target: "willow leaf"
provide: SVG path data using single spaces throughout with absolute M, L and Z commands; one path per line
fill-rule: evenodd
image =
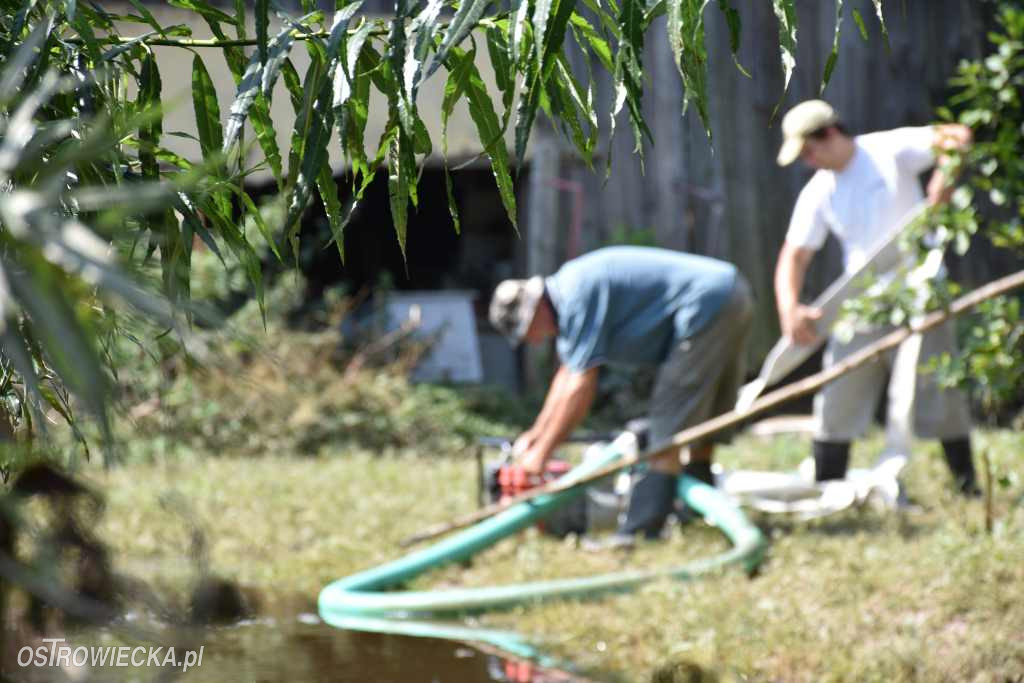
M 268 32 L 269 26 L 269 0 L 255 0 L 255 33 L 257 44 L 260 63 L 265 66 L 269 58 L 269 36 Z
M 502 127 L 505 128 L 511 115 L 513 101 L 515 94 L 515 71 L 509 56 L 509 47 L 505 30 L 498 26 L 488 26 L 486 34 L 488 51 L 495 77 L 496 84 L 502 94 L 503 107 L 505 112 Z
M 569 96 L 569 101 L 576 110 L 581 118 L 586 121 L 589 131 L 589 137 L 583 138 L 584 146 L 577 145 L 583 155 L 588 167 L 592 165 L 592 154 L 596 144 L 598 131 L 598 124 L 596 111 L 593 105 L 593 93 L 591 89 L 584 90 L 574 75 L 563 57 L 558 58 L 558 76 L 565 86 L 565 94 Z
M 475 59 L 476 51 L 472 50 L 466 53 L 459 53 L 449 58 L 448 73 L 443 96 L 441 112 L 442 134 L 442 150 L 446 160 L 448 151 L 447 138 L 447 130 L 450 117 L 455 105 L 465 92 L 470 73 L 469 69 Z
M 779 24 L 779 35 L 780 53 L 784 76 L 783 94 L 787 91 L 795 64 L 795 60 L 797 36 L 797 24 L 795 8 L 795 0 L 772 0 L 774 12 Z
M 492 0 L 463 0 L 448 26 L 441 43 L 426 73 L 425 78 L 429 78 L 446 60 L 451 49 L 459 45 L 477 25 Z M 521 4 L 525 6 L 529 0 L 521 0 Z
M 248 0 L 234 0 L 234 5 L 235 29 L 236 37 L 240 40 L 248 40 L 247 32 L 246 7 Z
M 351 83 L 353 96 L 346 101 L 346 115 L 339 118 L 345 125 L 341 133 L 342 143 L 351 164 L 354 184 L 361 178 L 361 186 L 359 190 L 353 189 L 353 201 L 359 201 L 363 192 L 372 180 L 373 175 L 365 149 L 365 130 L 369 114 L 371 73 L 379 62 L 379 58 L 372 49 L 368 49 L 352 61 Z M 355 35 L 349 45 L 351 51 L 355 42 Z
M 396 126 L 388 151 L 388 183 L 391 214 L 399 246 L 404 260 L 406 260 L 406 247 L 408 212 L 408 207 L 410 199 L 410 180 L 415 178 L 415 162 L 411 147 L 411 142 L 400 126 Z
M 415 104 L 419 86 L 423 76 L 423 64 L 427 57 L 429 49 L 433 47 L 438 28 L 441 11 L 444 5 L 444 0 L 428 0 L 426 6 L 416 17 L 410 25 L 410 33 L 413 39 L 407 46 L 407 52 L 404 63 L 403 84 L 405 88 L 405 93 L 410 103 Z
M 286 27 L 270 43 L 267 48 L 266 65 L 258 65 L 261 71 L 260 82 L 260 88 L 264 97 L 269 103 L 283 61 L 288 57 L 294 41 L 294 32 Z M 306 45 L 317 42 L 311 40 Z M 258 55 L 254 55 L 254 61 Z
M 269 106 L 265 100 L 257 97 L 249 112 L 249 119 L 272 174 L 280 182 L 282 175 L 282 163 L 280 151 L 278 147 L 275 123 L 271 117 Z
M 167 37 L 166 31 L 159 23 L 151 12 L 138 0 L 129 0 L 130 4 L 139 12 L 142 19 L 155 31 L 163 37 Z
M 524 156 L 530 133 L 548 80 L 552 77 L 557 55 L 561 53 L 567 29 L 574 7 L 574 0 L 556 0 L 557 4 L 552 5 L 550 15 L 546 21 L 548 25 L 542 42 L 540 32 L 535 33 L 536 52 L 540 57 L 532 66 L 528 65 L 524 80 L 527 85 L 521 94 L 517 110 L 516 139 L 516 153 L 521 163 Z
M 542 89 L 542 83 L 535 64 L 531 61 L 527 66 L 527 71 L 524 77 L 524 85 L 520 92 L 519 98 L 516 110 L 516 122 L 515 139 L 516 155 L 521 165 L 523 163 L 528 142 L 540 101 L 540 93 Z
M 578 37 L 577 41 L 583 51 L 587 51 L 589 45 L 589 50 L 596 56 L 604 68 L 611 74 L 614 70 L 612 52 L 607 40 L 601 36 L 586 18 L 574 12 L 570 20 L 572 25 L 577 31 L 577 35 L 586 41 L 586 46 Z
M 651 136 L 642 112 L 643 77 L 641 57 L 643 53 L 644 31 L 642 0 L 623 0 L 618 19 L 620 37 L 613 76 L 616 94 L 615 101 L 611 115 L 612 124 L 609 139 L 609 151 L 611 147 L 611 136 L 614 132 L 614 121 L 624 104 L 627 108 L 635 142 L 634 152 L 640 156 L 642 164 L 642 145 L 644 135 Z M 610 172 L 611 155 L 609 154 L 606 172 Z
M 346 52 L 349 25 L 356 12 L 362 7 L 363 0 L 357 0 L 336 11 L 332 23 L 327 44 L 327 55 L 330 60 L 338 59 L 343 65 L 348 63 Z
M 599 18 L 602 29 L 607 41 L 611 37 L 617 40 L 621 37 L 621 29 L 615 17 L 619 13 L 619 8 L 611 1 L 613 15 L 606 11 L 599 0 L 583 0 L 583 5 Z
M 729 0 L 718 0 L 719 9 L 723 13 L 729 30 L 730 42 L 730 49 L 734 63 L 738 70 L 746 77 L 752 78 L 751 74 L 742 65 L 738 59 L 738 53 L 740 46 L 740 40 L 742 28 L 741 18 L 738 11 L 730 4 Z
M 19 45 L 13 54 L 8 53 L 0 82 L 0 103 L 6 103 L 16 96 L 25 80 L 29 67 L 35 63 L 41 51 L 41 47 L 49 38 L 54 26 L 55 17 L 51 16 L 35 26 L 27 39 Z
M 868 41 L 868 36 L 867 29 L 862 16 L 859 10 L 855 8 L 852 12 L 853 18 L 859 30 L 859 32 L 863 41 Z
M 249 194 L 241 188 L 232 185 L 232 189 L 242 204 L 246 216 L 251 216 L 256 227 L 264 239 L 265 243 L 270 249 L 279 262 L 283 261 L 282 257 L 273 235 L 264 220 L 261 212 L 255 204 Z
M 671 9 L 669 21 L 671 25 L 673 13 L 679 12 L 679 35 L 678 39 L 680 50 L 676 55 L 677 65 L 683 80 L 684 87 L 683 98 L 683 108 L 684 114 L 691 101 L 695 101 L 702 124 L 710 140 L 711 132 L 708 110 L 707 77 L 707 59 L 703 13 L 709 0 L 668 0 L 668 4 Z
M 302 80 L 293 64 L 291 60 L 287 58 L 282 65 L 281 72 L 281 77 L 286 89 L 289 94 L 294 111 L 297 115 L 301 110 L 304 93 L 302 84 Z
M 336 115 L 340 114 L 339 110 L 343 108 L 352 96 L 354 84 L 356 80 L 356 69 L 363 46 L 373 26 L 371 22 L 365 21 L 352 33 L 343 49 L 339 49 L 340 67 L 335 69 L 333 87 L 333 105 Z
M 161 232 L 160 249 L 161 270 L 164 292 L 173 301 L 188 301 L 190 288 L 190 269 L 193 238 L 186 224 L 179 224 L 171 212 L 165 210 L 160 217 L 159 222 Z
M 510 58 L 513 64 L 519 65 L 524 53 L 521 48 L 522 48 L 528 25 L 527 19 L 529 7 L 529 0 L 516 0 L 518 3 L 513 14 L 514 18 L 511 29 Z
M 70 305 L 53 269 L 39 258 L 23 253 L 19 255 L 17 269 L 5 268 L 11 288 L 54 369 L 63 382 L 101 422 L 105 429 L 108 425 L 106 407 L 110 398 L 109 381 L 100 368 L 99 358 L 87 334 Z
M 461 234 L 461 225 L 460 214 L 454 192 L 453 184 L 450 171 L 446 163 L 444 169 L 446 193 L 448 204 L 449 212 L 453 222 L 453 227 L 457 235 Z
M 301 165 L 295 178 L 284 229 L 291 236 L 298 228 L 300 219 L 308 204 L 312 194 L 312 188 L 318 175 L 328 160 L 328 146 L 333 128 L 334 120 L 332 105 L 332 82 L 327 74 L 321 74 L 317 82 L 307 85 L 317 87 L 315 96 L 307 99 L 304 106 L 308 112 L 302 139 Z
M 82 40 L 84 45 L 84 50 L 94 64 L 98 64 L 102 59 L 102 46 L 97 37 L 94 30 L 93 25 L 84 15 L 84 13 L 80 13 L 68 22 L 75 28 Z M 43 57 L 44 59 L 48 56 L 44 53 Z
M 158 33 L 154 31 L 147 31 L 147 32 L 117 45 L 110 49 L 103 52 L 100 59 L 104 62 L 109 62 L 118 56 L 131 50 L 137 45 L 145 42 Z
M 36 424 L 41 425 L 41 432 L 46 433 L 46 423 L 41 409 L 44 399 L 41 392 L 41 388 L 39 379 L 32 356 L 21 334 L 12 329 L 9 320 L 6 325 L 0 326 L 0 350 L 11 362 L 15 370 L 21 377 L 27 392 L 28 403 Z
M 199 14 L 208 22 L 227 23 L 225 24 L 236 25 L 236 19 L 213 6 L 209 3 L 202 0 L 168 0 L 168 4 L 174 6 L 194 11 Z
M 214 223 L 220 236 L 242 266 L 253 289 L 265 324 L 266 319 L 265 302 L 265 294 L 260 259 L 254 248 L 246 239 L 240 227 L 232 217 L 223 215 L 217 208 L 209 203 L 204 203 L 200 207 L 206 217 Z
M 532 23 L 534 34 L 534 43 L 537 72 L 542 72 L 544 68 L 544 56 L 547 48 L 546 39 L 547 28 L 549 19 L 555 0 L 535 0 L 534 5 L 534 10 L 532 18 Z
M 159 112 L 161 92 L 162 88 L 160 74 L 155 59 L 151 53 L 146 53 L 142 61 L 137 99 L 138 106 L 140 111 Z M 157 115 L 143 123 L 139 129 L 139 158 L 143 177 L 155 180 L 159 178 L 159 168 L 154 153 L 155 148 L 158 144 L 162 131 L 161 116 Z
M 575 0 L 558 0 L 544 41 L 544 53 L 542 62 L 544 77 L 549 77 L 553 71 L 556 57 L 563 52 L 566 33 L 575 5 Z M 536 42 L 540 42 L 539 37 Z
M 502 130 L 491 99 L 471 55 L 453 51 L 453 56 L 464 61 L 468 72 L 465 83 L 466 96 L 471 117 L 476 125 L 479 138 L 485 145 L 485 150 L 490 158 L 492 168 L 502 201 L 512 225 L 518 230 L 514 189 L 510 172 L 508 154 Z
M 836 0 L 836 16 L 832 48 L 825 65 L 822 81 L 818 94 L 823 94 L 831 78 L 838 56 L 842 20 L 843 0 Z
M 886 46 L 887 52 L 890 48 L 889 37 L 883 14 L 882 0 L 872 0 Z
M 201 149 L 205 158 L 220 153 L 223 147 L 223 131 L 220 120 L 220 110 L 215 88 L 200 55 L 196 55 L 193 60 L 192 79 L 192 95 Z
M 237 93 L 228 115 L 228 120 L 225 128 L 223 150 L 227 154 L 238 140 L 247 117 L 261 89 L 265 93 L 269 91 L 277 77 L 283 61 L 287 56 L 293 42 L 292 29 L 289 27 L 281 31 L 271 42 L 268 53 L 268 59 L 266 67 L 262 65 L 258 54 L 254 54 L 249 61 L 238 87 Z
M 416 100 L 423 74 L 423 63 L 426 59 L 428 51 L 434 44 L 434 39 L 437 35 L 441 9 L 445 0 L 427 0 L 427 4 L 410 25 L 410 34 L 413 39 L 407 46 L 407 52 L 402 67 L 402 83 L 409 113 L 408 119 L 412 120 L 414 129 L 419 118 L 416 109 Z
M 325 162 L 322 166 L 316 180 L 318 190 L 328 221 L 332 236 L 332 241 L 336 244 L 342 264 L 345 260 L 344 245 L 344 230 L 348 221 L 351 216 L 351 212 L 345 212 L 338 197 L 338 188 L 330 164 Z
M 225 260 L 215 239 L 199 216 L 191 199 L 185 192 L 179 192 L 176 197 L 175 208 L 181 215 L 184 223 L 188 223 L 194 233 L 198 235 L 207 247 L 220 261 L 226 267 Z M 233 189 L 241 194 L 246 194 L 233 185 L 228 185 Z
M 411 134 L 413 127 L 413 119 L 411 109 L 415 104 L 409 101 L 403 85 L 403 79 L 405 72 L 407 41 L 406 19 L 410 9 L 410 5 L 416 0 L 397 0 L 395 7 L 395 15 L 391 22 L 388 44 L 388 64 L 391 70 L 382 72 L 381 76 L 387 80 L 384 88 L 379 88 L 382 92 L 388 94 L 389 99 L 395 99 L 400 124 L 407 134 Z

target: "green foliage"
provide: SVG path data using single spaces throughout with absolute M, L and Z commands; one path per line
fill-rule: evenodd
M 91 80 L 84 75 L 80 54 L 58 41 L 59 26 L 54 17 L 38 18 L 32 10 L 0 19 L 0 33 L 9 49 L 0 80 L 0 297 L 0 363 L 3 370 L 4 420 L 16 431 L 30 436 L 45 427 L 44 411 L 71 420 L 72 406 L 68 391 L 96 418 L 106 433 L 111 384 L 103 368 L 97 336 L 113 299 L 174 328 L 175 324 L 168 302 L 145 291 L 117 265 L 117 253 L 131 250 L 141 238 L 160 246 L 166 291 L 175 291 L 181 258 L 181 242 L 192 238 L 191 228 L 165 222 L 171 207 L 179 203 L 179 192 L 188 188 L 200 199 L 205 193 L 190 174 L 182 174 L 175 183 L 162 181 L 156 168 L 161 151 L 156 143 L 160 133 L 159 78 L 147 53 L 139 49 L 138 99 L 112 102 L 112 86 L 101 74 Z M 107 116 L 98 118 L 90 111 L 99 102 L 107 103 Z M 143 235 L 141 215 L 150 228 Z M 85 220 L 93 222 L 97 230 L 86 227 Z
M 121 400 L 127 415 L 114 418 L 114 432 L 125 461 L 216 456 L 261 457 L 275 455 L 333 456 L 366 449 L 379 453 L 413 452 L 424 455 L 462 454 L 482 435 L 514 436 L 526 425 L 529 406 L 495 388 L 414 384 L 407 379 L 408 369 L 423 351 L 421 344 L 406 341 L 377 351 L 379 335 L 354 345 L 336 332 L 349 302 L 339 299 L 330 304 L 324 317 L 329 329 L 314 333 L 289 330 L 280 316 L 270 315 L 265 330 L 255 302 L 247 305 L 232 318 L 230 331 L 206 333 L 207 361 L 197 366 L 168 338 L 156 351 L 122 339 L 112 352 L 120 370 Z M 268 308 L 273 311 L 293 306 L 300 298 L 301 284 L 288 277 L 268 291 Z M 209 253 L 196 260 L 200 272 L 215 276 L 220 270 Z M 206 292 L 224 291 L 230 284 L 215 280 L 202 286 Z M 146 337 L 145 322 L 126 324 L 136 337 Z
M 951 83 L 957 89 L 948 106 L 938 110 L 941 120 L 968 125 L 973 131 L 974 143 L 962 152 L 951 152 L 940 164 L 947 177 L 960 177 L 961 185 L 952 194 L 951 202 L 932 208 L 925 219 L 907 231 L 906 246 L 917 254 L 919 264 L 935 249 L 965 254 L 975 239 L 987 239 L 994 245 L 1024 256 L 1024 122 L 1024 9 L 1006 3 L 999 12 L 1000 31 L 989 35 L 993 51 L 982 60 L 961 62 Z M 1019 398 L 1024 381 L 1024 323 L 1019 316 L 1020 300 L 1005 297 L 984 304 L 968 318 L 963 328 L 961 354 L 944 358 L 930 367 L 947 386 L 970 387 L 978 404 L 992 415 Z M 931 282 L 917 288 L 923 296 L 908 286 L 909 268 L 883 290 L 874 290 L 871 296 L 849 304 L 846 311 L 857 319 L 884 324 L 904 324 L 922 312 L 945 307 L 960 290 L 949 281 Z
M 979 307 L 976 319 L 971 322 L 960 336 L 962 345 L 961 352 L 955 356 L 945 354 L 930 365 L 929 369 L 936 373 L 945 386 L 971 386 L 975 398 L 988 415 L 996 416 L 1008 402 L 1018 398 L 1020 389 L 1024 384 L 1024 365 L 1021 361 L 1021 355 L 1024 350 L 1024 320 L 1020 317 L 1020 299 L 1002 298 L 986 302 Z

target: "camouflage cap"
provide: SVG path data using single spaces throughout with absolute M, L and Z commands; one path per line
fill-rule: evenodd
M 539 303 L 544 293 L 544 279 L 540 275 L 527 279 L 511 279 L 503 281 L 496 287 L 490 303 L 489 318 L 491 324 L 514 344 L 523 340 L 536 312 Z

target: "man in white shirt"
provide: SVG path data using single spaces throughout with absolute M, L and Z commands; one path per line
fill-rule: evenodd
M 782 123 L 784 139 L 777 161 L 783 167 L 799 158 L 816 171 L 798 197 L 775 273 L 775 290 L 782 333 L 798 344 L 813 344 L 820 335 L 814 324 L 821 312 L 798 301 L 808 265 L 831 231 L 841 244 L 846 271 L 855 270 L 865 262 L 874 248 L 924 196 L 917 176 L 937 164 L 936 152 L 966 147 L 971 141 L 970 128 L 957 124 L 902 128 L 851 137 L 828 102 L 810 99 L 789 110 Z M 831 382 L 814 398 L 815 438 L 813 446 L 817 481 L 845 477 L 851 441 L 861 435 L 870 423 L 895 355 L 891 354 L 881 363 L 872 363 Z M 940 439 L 948 463 L 961 492 L 971 495 L 978 491 L 969 438 L 970 423 L 967 401 L 962 392 L 939 388 L 931 375 L 919 375 L 914 390 L 914 431 L 919 437 Z M 829 337 L 824 359 L 827 368 L 883 336 L 888 329 L 858 330 L 850 340 Z M 921 360 L 956 348 L 953 325 L 946 325 L 923 337 L 920 354 Z M 939 163 L 926 186 L 929 203 L 945 202 L 952 189 Z M 900 392 L 909 389 L 894 382 L 889 385 L 890 408 L 899 403 Z

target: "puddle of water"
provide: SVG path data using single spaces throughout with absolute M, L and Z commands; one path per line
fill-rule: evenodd
M 492 683 L 499 680 L 520 683 L 548 683 L 583 680 L 568 674 L 542 669 L 531 663 L 514 660 L 464 644 L 434 639 L 343 631 L 324 624 L 303 623 L 307 618 L 285 625 L 261 620 L 211 631 L 205 640 L 205 652 L 202 668 L 184 678 L 187 682 L 236 680 L 259 681 L 335 681 L 341 683 L 395 682 L 422 683 Z
M 224 683 L 234 681 L 257 683 L 301 682 L 364 683 L 575 683 L 589 679 L 566 672 L 548 669 L 470 644 L 435 639 L 345 631 L 324 624 L 311 612 L 293 612 L 289 617 L 262 616 L 232 625 L 206 629 L 196 647 L 203 646 L 201 664 L 175 677 L 176 672 L 154 668 L 104 667 L 69 671 L 32 666 L 20 667 L 8 660 L 0 678 L 21 683 L 97 680 L 119 683 L 173 680 L 188 683 Z M 81 633 L 68 633 L 66 643 L 72 647 L 100 642 L 111 644 L 104 630 L 92 630 Z M 158 646 L 162 643 L 126 642 L 118 639 L 116 644 Z

